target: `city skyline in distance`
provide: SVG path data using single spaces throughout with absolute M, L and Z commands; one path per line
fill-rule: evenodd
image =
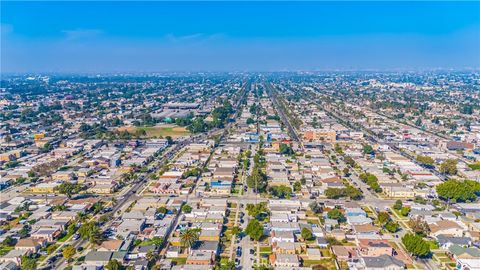
M 17 72 L 104 73 L 127 72 L 198 71 L 287 71 L 310 70 L 398 70 L 479 69 L 480 62 L 480 2 L 321 2 L 158 2 L 2 2 L 1 31 L 1 73 Z

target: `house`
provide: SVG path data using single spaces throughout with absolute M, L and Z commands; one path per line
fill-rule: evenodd
M 393 255 L 393 249 L 391 245 L 386 240 L 368 239 L 359 239 L 359 251 L 362 256 L 376 257 L 382 255 L 389 255 L 389 256 Z
M 322 255 L 319 249 L 313 248 L 307 248 L 307 254 L 308 260 L 320 260 L 322 257 Z
M 348 216 L 347 219 L 348 224 L 353 225 L 361 225 L 372 224 L 372 219 L 368 218 L 370 217 L 360 216 Z
M 15 250 L 12 250 L 6 254 L 0 257 L 0 263 L 4 263 L 9 262 L 16 263 L 14 264 L 20 265 L 21 261 L 21 257 L 25 256 L 29 254 L 30 254 L 28 250 L 19 250 L 13 249 Z
M 406 267 L 405 263 L 391 256 L 387 255 L 379 255 L 381 256 L 371 257 L 363 257 L 363 259 L 365 266 L 365 270 L 402 270 Z
M 384 192 L 387 197 L 394 198 L 411 198 L 415 197 L 416 194 L 414 190 L 408 187 L 398 186 L 396 186 L 381 184 L 382 191 Z
M 450 141 L 446 143 L 446 148 L 451 151 L 464 150 L 473 150 L 475 147 L 475 145 L 471 143 L 454 141 Z
M 28 251 L 32 253 L 35 253 L 47 242 L 41 239 L 25 238 L 22 239 L 19 239 L 16 244 L 15 247 L 16 250 L 24 250 Z
M 34 193 L 48 193 L 52 194 L 54 193 L 56 188 L 62 184 L 59 182 L 43 182 L 45 183 L 40 183 L 33 187 L 31 187 L 31 192 Z
M 134 252 L 136 252 L 136 256 L 132 257 L 132 258 L 136 259 L 141 258 L 146 258 L 149 251 L 154 253 L 158 252 L 157 250 L 157 246 L 153 245 L 147 245 L 145 246 L 138 246 L 135 250 Z M 134 258 L 135 257 L 137 258 Z
M 300 266 L 300 262 L 298 256 L 295 254 L 277 254 L 273 253 L 270 257 L 271 264 L 275 266 L 276 267 L 298 267 Z
M 287 242 L 294 243 L 295 241 L 294 233 L 291 231 L 273 231 L 271 234 L 271 241 L 272 243 L 277 242 Z
M 431 235 L 436 237 L 439 235 L 446 235 L 450 236 L 459 237 L 463 236 L 464 229 L 460 226 L 457 222 L 449 220 L 440 220 L 433 223 L 429 224 L 430 229 L 430 233 Z
M 354 225 L 352 226 L 357 235 L 375 235 L 378 233 L 379 229 L 379 228 L 370 224 L 363 224 L 361 225 Z
M 456 269 L 461 270 L 480 270 L 480 249 L 476 248 L 468 248 L 462 247 L 458 245 L 453 245 L 449 247 L 448 252 L 453 258 L 456 262 Z
M 123 240 L 118 240 L 114 239 L 116 240 L 110 240 L 104 241 L 102 242 L 97 250 L 100 251 L 119 251 L 122 246 L 124 242 Z
M 181 249 L 181 247 L 180 246 L 176 246 L 170 245 L 167 250 L 166 255 L 167 258 L 175 258 L 179 256 Z
M 112 257 L 113 252 L 107 251 L 90 251 L 85 257 L 85 263 L 89 265 L 102 266 L 108 264 L 108 263 Z
M 323 248 L 327 248 L 329 244 L 327 240 L 325 239 L 327 238 L 321 237 L 317 237 L 315 240 L 318 246 L 318 247 Z
M 216 256 L 219 250 L 219 242 L 217 241 L 197 241 L 194 245 L 193 250 L 199 250 L 197 251 L 207 252 L 213 254 L 213 256 Z
M 210 230 L 202 230 L 199 236 L 199 240 L 202 241 L 217 241 L 217 243 L 220 239 L 221 230 L 219 229 L 214 229 Z
M 334 245 L 335 246 L 331 246 L 332 253 L 335 255 L 338 260 L 342 261 L 346 261 L 351 259 L 357 257 L 357 254 L 356 247 L 352 246 L 353 247 L 348 246 Z
M 360 216 L 367 217 L 367 216 L 366 212 L 362 209 L 357 207 L 353 208 L 346 208 L 345 211 L 345 216 L 347 217 Z
M 31 233 L 31 238 L 36 239 L 43 239 L 49 242 L 53 242 L 56 237 L 60 234 L 60 231 L 56 229 L 50 229 L 46 228 L 46 229 L 41 228 L 33 233 Z
M 298 243 L 288 242 L 275 242 L 272 244 L 273 250 L 275 253 L 292 254 L 296 254 L 297 251 L 300 252 L 301 252 L 301 248 L 298 250 L 297 249 Z
M 214 258 L 212 253 L 208 252 L 205 252 L 197 250 L 193 250 L 189 256 L 187 257 L 186 264 L 191 265 L 211 265 L 213 261 Z
M 440 248 L 444 249 L 448 249 L 450 246 L 454 245 L 458 245 L 463 247 L 467 247 L 471 245 L 472 239 L 469 237 L 454 237 L 447 235 L 438 235 L 437 238 L 438 243 Z

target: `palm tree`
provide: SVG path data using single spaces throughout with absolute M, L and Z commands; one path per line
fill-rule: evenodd
M 87 214 L 83 212 L 78 212 L 77 215 L 76 220 L 77 218 L 77 222 L 84 222 L 87 218 Z
M 200 229 L 188 229 L 184 231 L 183 231 L 180 236 L 180 241 L 183 247 L 188 248 L 190 252 L 191 245 L 192 246 L 199 238 Z
M 94 227 L 90 233 L 89 238 L 89 242 L 94 245 L 99 244 L 102 240 L 102 235 L 98 227 Z
M 146 253 L 146 258 L 150 263 L 154 263 L 158 258 L 158 253 L 152 250 L 148 250 L 147 255 Z

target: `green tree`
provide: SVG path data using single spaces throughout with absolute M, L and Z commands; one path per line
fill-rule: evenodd
M 294 154 L 294 152 L 290 145 L 284 143 L 280 143 L 279 146 L 279 152 L 282 154 L 286 155 L 290 155 Z
M 261 202 L 263 203 L 253 204 L 247 204 L 246 209 L 248 213 L 249 216 L 256 218 L 258 218 L 260 214 L 267 214 L 269 213 L 266 202 Z
M 420 117 L 416 119 L 418 120 L 415 121 L 415 125 L 417 126 L 421 126 L 422 125 L 422 121 Z
M 345 216 L 343 214 L 339 209 L 335 208 L 333 209 L 327 213 L 328 218 L 337 220 L 339 222 L 345 222 L 346 220 Z
M 309 206 L 312 212 L 316 213 L 314 214 L 322 213 L 323 210 L 320 204 L 314 201 L 310 203 Z
M 24 270 L 36 270 L 37 268 L 37 260 L 27 256 L 22 256 L 21 259 L 21 269 Z
M 440 172 L 450 175 L 456 175 L 458 171 L 457 168 L 457 160 L 453 159 L 447 159 L 449 160 L 445 160 L 440 166 Z
M 343 150 L 341 146 L 337 143 L 336 143 L 334 147 L 335 152 L 339 154 L 343 154 Z
M 264 228 L 263 227 L 258 220 L 254 219 L 248 223 L 248 224 L 245 230 L 245 233 L 250 236 L 253 240 L 258 241 L 262 236 L 264 232 Z
M 290 197 L 292 193 L 292 189 L 289 187 L 282 185 L 278 186 L 273 186 L 269 188 L 269 191 L 272 196 L 283 199 L 286 198 L 286 199 L 290 198 Z
M 363 198 L 363 194 L 361 190 L 356 188 L 355 187 L 351 185 L 347 185 L 347 186 L 345 189 L 345 193 L 350 199 L 355 200 L 359 200 Z
M 75 255 L 76 251 L 75 247 L 68 245 L 70 246 L 67 246 L 63 249 L 62 254 L 65 259 L 69 259 L 73 257 Z
M 349 156 L 346 156 L 344 159 L 345 163 L 351 167 L 355 167 L 356 165 L 356 161 L 355 163 L 354 159 Z
M 421 164 L 430 166 L 434 165 L 435 162 L 434 162 L 433 158 L 432 158 L 428 156 L 426 156 L 418 155 L 416 158 L 417 162 L 421 163 Z
M 293 186 L 294 187 L 294 191 L 297 192 L 301 191 L 302 185 L 300 181 L 296 181 Z
M 369 154 L 369 155 L 374 153 L 374 150 L 372 146 L 368 144 L 364 144 L 366 145 L 363 145 L 363 153 L 365 154 Z
M 313 239 L 313 235 L 312 231 L 307 228 L 303 227 L 301 231 L 301 235 L 304 240 L 309 240 Z
M 55 189 L 59 191 L 59 193 L 67 195 L 68 198 L 72 198 L 70 197 L 74 194 L 76 194 L 81 191 L 82 187 L 80 184 L 76 184 L 69 182 L 65 182 L 61 184 Z
M 408 216 L 408 215 L 410 212 L 411 208 L 409 207 L 402 207 L 400 211 L 400 214 L 403 216 Z
M 162 207 L 157 208 L 156 211 L 158 214 L 162 214 L 163 215 L 167 214 L 168 210 L 167 208 L 162 206 Z M 183 212 L 183 208 L 182 206 L 182 210 Z
M 449 180 L 436 186 L 436 191 L 439 197 L 443 199 L 448 201 L 457 202 L 473 201 L 477 198 L 476 193 L 480 190 L 476 190 L 476 186 L 468 183 L 470 182 L 464 181 L 453 180 Z
M 98 244 L 102 239 L 102 235 L 99 228 L 94 220 L 90 222 L 82 224 L 78 230 L 78 232 L 82 238 L 82 239 L 86 240 L 90 240 L 88 241 L 93 244 Z
M 235 262 L 233 261 L 229 261 L 226 263 L 224 263 L 220 265 L 220 270 L 234 270 L 236 269 Z
M 474 109 L 473 105 L 469 105 L 467 104 L 462 106 L 461 105 L 459 112 L 463 114 L 472 115 L 474 111 Z
M 408 233 L 402 237 L 402 242 L 406 248 L 408 252 L 415 256 L 419 257 L 423 257 L 427 256 L 430 252 L 430 247 L 429 245 L 421 236 L 410 233 Z
M 241 235 L 239 234 L 243 231 L 242 230 L 240 227 L 236 226 L 233 226 L 235 227 L 232 227 L 232 234 L 237 235 L 235 236 Z
M 182 206 L 182 212 L 187 213 L 191 213 L 192 211 L 192 207 L 190 205 L 186 204 Z
M 261 170 L 258 166 L 255 166 L 252 171 L 251 175 L 247 177 L 247 186 L 252 189 L 254 189 L 255 192 L 260 193 L 265 192 L 265 190 L 267 186 L 267 177 Z
M 200 230 L 198 229 L 188 229 L 181 232 L 180 237 L 180 241 L 183 247 L 190 249 L 193 244 L 199 239 Z
M 49 255 L 54 253 L 59 246 L 58 244 L 52 244 L 48 246 L 46 250 Z
M 391 219 L 390 215 L 386 212 L 379 212 L 377 216 L 377 219 L 378 223 L 382 225 L 382 226 L 391 220 Z
M 332 187 L 325 189 L 325 196 L 329 199 L 338 199 L 346 196 L 346 193 L 344 188 L 330 188 Z
M 6 237 L 2 243 L 3 245 L 12 247 L 13 246 L 15 245 L 17 241 L 11 236 L 9 235 L 10 236 L 6 236 Z
M 397 210 L 401 210 L 403 206 L 403 202 L 401 200 L 397 200 L 393 206 L 393 209 Z
M 397 222 L 393 221 L 390 221 L 386 223 L 384 227 L 385 227 L 385 229 L 391 233 L 394 233 L 398 231 L 399 229 L 399 224 Z
M 113 259 L 109 261 L 105 267 L 108 270 L 119 270 L 123 269 L 123 267 L 121 263 L 117 260 L 115 259 Z

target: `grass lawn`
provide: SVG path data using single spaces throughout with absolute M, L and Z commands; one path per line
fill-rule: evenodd
M 185 136 L 190 134 L 190 132 L 183 127 L 179 127 L 174 125 L 159 125 L 161 126 L 143 127 L 124 127 L 117 129 L 120 131 L 126 130 L 127 131 L 134 134 L 137 130 L 145 130 L 147 138 L 171 136 L 173 138 L 178 137 Z
M 339 262 L 340 268 L 340 269 L 344 270 L 348 269 L 348 263 L 345 261 L 341 261 Z
M 272 252 L 272 248 L 271 246 L 267 246 L 265 247 L 260 247 L 259 250 L 260 248 L 260 253 L 270 253 Z
M 327 269 L 336 269 L 335 263 L 334 263 L 333 259 L 323 259 L 321 260 L 304 260 L 303 263 L 304 266 L 308 267 L 316 265 L 321 265 L 325 267 Z
M 0 256 L 2 256 L 6 254 L 15 248 L 12 246 L 13 247 L 2 245 L 0 247 Z
M 177 265 L 182 265 L 186 264 L 186 262 L 187 258 L 171 258 L 172 263 L 173 262 Z
M 320 225 L 320 221 L 317 219 L 308 219 L 307 222 L 309 224 L 313 224 Z
M 57 240 L 59 242 L 64 242 L 68 240 L 75 232 L 74 232 L 70 234 L 68 233 L 66 234 L 62 237 Z
M 397 210 L 392 208 L 392 211 L 396 213 L 399 218 L 402 219 L 407 220 L 408 218 L 402 215 L 401 216 L 400 210 Z
M 330 257 L 331 255 L 331 253 L 329 249 L 320 249 L 321 253 L 323 257 Z

